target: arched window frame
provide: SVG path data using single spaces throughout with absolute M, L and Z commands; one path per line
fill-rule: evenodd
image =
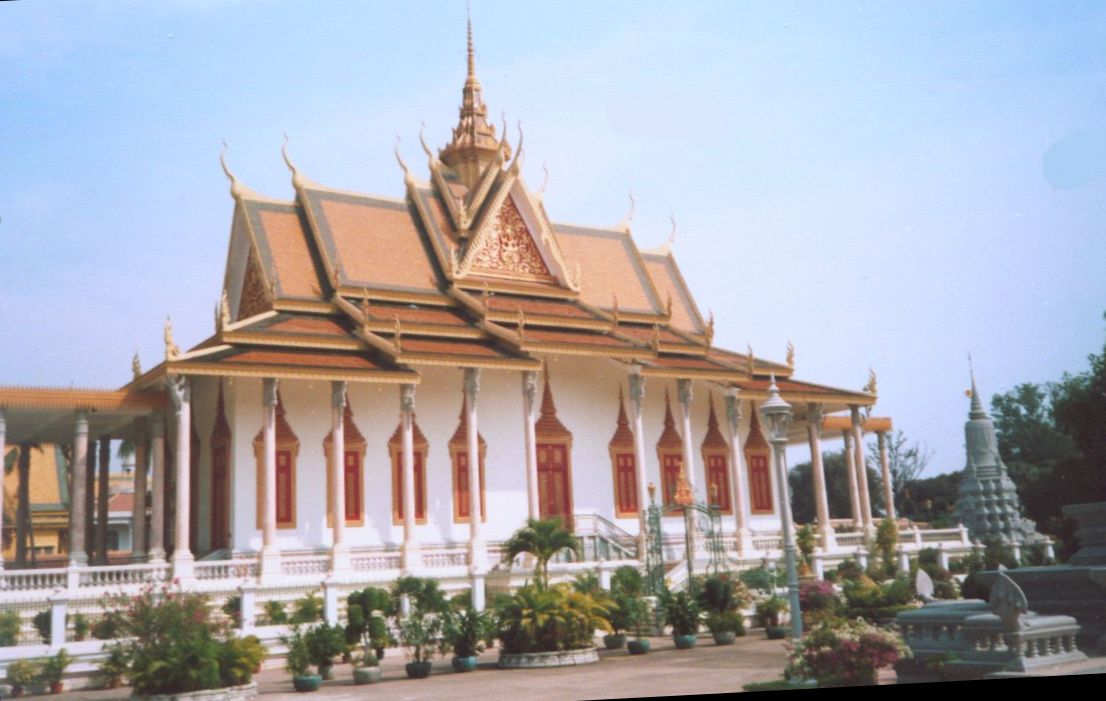
M 771 474 L 771 449 L 761 430 L 756 406 L 752 407 L 749 435 L 744 445 L 749 491 L 750 514 L 755 515 L 772 515 L 776 513 Z
M 637 469 L 633 435 L 629 428 L 620 385 L 618 402 L 619 408 L 615 432 L 608 446 L 609 454 L 611 459 L 615 518 L 637 517 L 640 513 L 640 506 L 638 500 Z
M 299 441 L 287 420 L 279 390 L 277 394 L 275 442 L 277 469 L 276 489 L 277 519 L 276 528 L 281 529 L 295 529 L 297 524 L 297 473 Z M 256 521 L 258 530 L 264 528 L 264 474 L 265 466 L 264 443 L 264 426 L 255 437 L 253 443 L 256 461 Z M 286 455 L 289 463 L 288 468 L 287 497 L 289 508 L 288 518 L 280 519 L 280 508 L 282 492 L 280 485 L 281 459 Z
M 427 496 L 427 468 L 428 442 L 415 420 L 412 416 L 414 476 L 416 515 L 415 522 L 420 525 L 426 524 L 429 507 Z M 392 468 L 392 509 L 393 525 L 403 525 L 403 485 L 402 462 L 403 446 L 401 421 L 388 443 L 388 447 Z M 418 508 L 420 495 L 423 508 L 420 517 Z
M 344 448 L 343 463 L 340 470 L 342 476 L 345 495 L 346 514 L 345 525 L 357 527 L 363 526 L 365 521 L 364 462 L 367 449 L 367 441 L 357 427 L 353 417 L 348 396 L 343 411 L 343 436 Z M 324 437 L 323 448 L 326 459 L 326 510 L 327 526 L 333 528 L 333 492 L 332 461 L 333 429 Z M 355 471 L 357 487 L 356 492 L 356 499 L 352 499 L 346 477 L 346 462 L 351 454 L 355 456 L 356 467 Z M 357 505 L 356 518 L 348 518 L 350 506 L 355 501 Z
M 719 428 L 712 397 L 710 397 L 707 433 L 701 446 L 706 484 L 708 503 L 715 506 L 713 495 L 717 499 L 720 514 L 733 514 L 730 480 L 733 478 L 729 456 L 729 447 Z M 712 490 L 716 491 L 716 495 L 712 494 Z

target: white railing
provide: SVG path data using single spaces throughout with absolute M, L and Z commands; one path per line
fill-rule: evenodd
M 324 575 L 329 571 L 330 555 L 298 555 L 296 556 L 284 556 L 281 560 L 281 572 L 286 575 L 311 575 L 320 574 Z
M 462 566 L 468 565 L 468 556 L 466 550 L 447 549 L 422 551 L 421 556 L 422 566 L 428 568 L 442 568 Z
M 355 572 L 373 572 L 389 570 L 399 570 L 401 566 L 401 554 L 397 551 L 374 551 L 370 552 L 354 552 L 351 556 L 351 566 Z
M 257 576 L 258 568 L 256 559 L 241 559 L 202 561 L 195 562 L 194 569 L 195 576 L 198 580 L 243 579 Z
M 835 539 L 838 547 L 849 547 L 853 548 L 864 545 L 865 541 L 865 534 L 861 533 L 840 533 L 835 535 Z
M 751 538 L 754 550 L 765 552 L 772 552 L 782 550 L 783 544 L 783 539 L 782 534 L 775 533 L 771 534 L 759 533 L 754 533 Z
M 80 570 L 79 587 L 84 588 L 112 587 L 160 582 L 166 579 L 170 567 L 165 563 L 155 563 L 153 564 L 140 564 L 85 567 Z
M 53 568 L 51 569 L 25 570 L 11 570 L 0 572 L 0 590 L 12 592 L 27 591 L 41 591 L 67 587 L 67 570 L 63 568 Z

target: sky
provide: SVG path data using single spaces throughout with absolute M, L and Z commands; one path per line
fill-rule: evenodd
M 1100 2 L 609 2 L 503 3 L 473 0 L 476 65 L 490 112 L 525 130 L 524 180 L 536 191 L 549 171 L 545 205 L 553 221 L 612 227 L 625 219 L 634 193 L 633 237 L 642 248 L 662 244 L 676 221 L 674 253 L 701 309 L 716 316 L 715 345 L 783 360 L 789 338 L 796 347 L 796 377 L 858 390 L 876 369 L 880 401 L 873 411 L 934 451 L 929 475 L 963 468 L 969 352 L 984 396 L 1086 369 L 1088 354 L 1103 351 L 1106 320 L 1106 6 Z M 456 119 L 465 68 L 465 2 L 420 2 L 209 0 L 20 1 L 0 3 L 0 278 L 0 384 L 115 388 L 127 383 L 135 350 L 148 368 L 163 356 L 162 324 L 171 314 L 176 342 L 186 349 L 212 334 L 234 206 L 218 161 L 223 140 L 235 175 L 258 193 L 291 200 L 293 187 L 279 152 L 284 133 L 292 159 L 307 177 L 333 188 L 402 197 L 403 178 L 392 152 L 397 138 L 408 163 L 424 167 L 417 133 L 424 120 L 429 143 L 444 146 Z

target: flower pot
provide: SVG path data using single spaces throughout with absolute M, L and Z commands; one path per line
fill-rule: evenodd
M 333 665 L 331 662 L 330 664 L 320 665 L 318 667 L 318 676 L 320 676 L 322 680 L 333 680 Z
M 630 655 L 642 655 L 647 653 L 650 649 L 650 641 L 646 639 L 635 639 L 627 642 L 627 648 Z
M 676 648 L 682 650 L 692 649 L 696 643 L 696 637 L 693 633 L 688 635 L 674 635 L 673 638 Z
M 292 679 L 294 688 L 298 692 L 310 692 L 317 691 L 320 687 L 323 681 L 321 676 L 308 674 L 309 675 L 294 675 Z
M 421 679 L 426 678 L 431 674 L 432 664 L 429 660 L 422 662 L 410 662 L 405 665 L 406 674 L 409 678 L 416 679 Z
M 766 634 L 768 639 L 783 639 L 787 637 L 788 628 L 781 626 L 769 626 L 765 628 Z
M 62 681 L 50 682 L 50 694 L 57 694 L 62 693 L 64 688 L 64 684 Z
M 477 656 L 454 656 L 452 659 L 452 667 L 454 671 L 459 673 L 476 671 L 477 665 Z
M 621 649 L 626 643 L 626 634 L 612 634 L 610 635 L 605 635 L 603 639 L 606 649 L 611 650 Z
M 354 684 L 357 685 L 369 684 L 379 682 L 382 676 L 382 670 L 380 666 L 375 666 L 371 667 L 353 667 L 353 674 Z
M 716 645 L 730 645 L 734 644 L 736 636 L 736 631 L 712 631 L 712 635 Z

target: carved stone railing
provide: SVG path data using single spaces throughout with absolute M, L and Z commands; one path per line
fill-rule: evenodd
M 258 565 L 256 559 L 238 558 L 240 559 L 204 561 L 195 562 L 194 569 L 195 577 L 199 580 L 237 580 L 256 577 L 258 572 Z
M 401 554 L 397 551 L 376 551 L 374 552 L 354 552 L 351 556 L 351 566 L 355 572 L 374 572 L 401 569 Z
M 79 570 L 79 587 L 84 588 L 112 588 L 130 585 L 140 585 L 149 583 L 166 581 L 169 571 L 169 565 L 165 563 L 150 563 L 129 565 L 84 567 Z
M 51 569 L 11 570 L 0 572 L 0 591 L 11 592 L 49 591 L 61 587 L 65 587 L 67 582 L 67 568 L 52 568 Z
M 452 549 L 445 549 L 423 550 L 421 554 L 422 567 L 431 569 L 464 566 L 468 564 L 468 555 L 466 549 L 450 548 Z
M 782 550 L 783 544 L 783 538 L 781 533 L 763 533 L 757 532 L 753 534 L 751 539 L 754 550 L 761 552 L 777 552 Z
M 312 555 L 284 556 L 281 560 L 281 572 L 286 575 L 324 575 L 329 571 L 330 555 Z

